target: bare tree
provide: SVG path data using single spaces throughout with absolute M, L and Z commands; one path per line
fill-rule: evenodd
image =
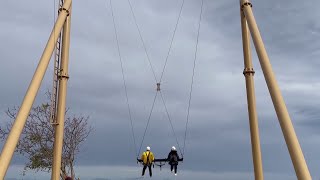
M 29 116 L 15 151 L 26 157 L 29 161 L 25 164 L 24 173 L 28 170 L 43 171 L 49 171 L 52 169 L 53 153 L 54 131 L 54 126 L 50 124 L 50 104 L 46 102 L 40 105 L 33 107 L 29 115 Z M 73 115 L 74 116 L 66 116 L 65 122 L 64 137 L 61 171 L 60 176 L 64 179 L 69 173 L 74 180 L 75 176 L 74 166 L 76 157 L 80 151 L 80 147 L 89 135 L 93 128 L 88 123 L 89 118 L 81 115 L 77 116 Z M 6 139 L 18 112 L 18 108 L 13 107 L 5 112 L 11 120 L 11 121 L 4 126 L 0 126 L 0 137 L 2 140 Z M 50 95 L 48 95 L 48 99 L 50 99 Z

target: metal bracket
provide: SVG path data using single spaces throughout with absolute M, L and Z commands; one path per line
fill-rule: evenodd
M 66 15 L 69 16 L 69 10 L 68 10 L 64 8 L 59 8 L 58 13 L 62 12 L 60 11 L 64 11 L 68 14 Z
M 67 74 L 62 74 L 62 72 L 61 71 L 63 70 L 61 70 L 59 74 L 58 77 L 60 79 L 64 78 L 69 79 L 69 75 Z
M 245 68 L 243 72 L 244 76 L 248 75 L 252 75 L 250 74 L 254 75 L 255 74 L 255 70 L 254 72 L 253 68 Z
M 244 1 L 242 5 L 241 3 L 241 9 L 242 11 L 245 6 L 250 6 L 252 9 L 252 3 L 248 1 L 245 1 L 245 3 Z
M 54 116 L 53 114 L 50 120 L 50 124 L 53 125 L 59 125 L 59 123 L 57 121 L 56 113 Z

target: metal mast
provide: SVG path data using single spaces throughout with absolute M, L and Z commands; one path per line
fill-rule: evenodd
M 281 128 L 283 133 L 292 162 L 296 173 L 297 178 L 300 180 L 311 180 L 311 176 L 296 134 L 290 117 L 283 98 L 279 87 L 276 80 L 275 75 L 273 72 L 272 67 L 261 36 L 255 19 L 252 10 L 252 3 L 248 0 L 240 0 L 240 7 L 243 14 L 243 19 L 246 23 L 249 31 L 251 35 L 258 57 L 265 79 L 279 122 Z M 250 135 L 252 139 L 260 140 L 254 135 L 258 133 L 258 128 L 253 128 L 255 133 Z M 259 153 L 254 153 L 254 160 L 258 160 L 258 155 L 262 152 L 257 152 Z M 253 126 L 252 126 L 254 121 L 250 121 L 250 128 L 253 127 L 257 127 L 257 123 Z M 244 51 L 249 54 L 249 48 L 244 47 Z M 247 73 L 252 74 L 253 69 L 248 69 Z M 259 172 L 255 171 L 256 178 Z M 261 148 L 254 148 L 253 146 L 253 150 L 257 150 Z M 257 144 L 252 144 L 252 146 L 259 145 Z M 246 28 L 246 25 L 242 27 Z M 258 143 L 260 141 L 254 141 Z
M 55 47 L 59 37 L 60 32 L 63 27 L 66 28 L 66 20 L 70 18 L 69 13 L 71 6 L 72 0 L 64 0 L 63 4 L 59 11 L 60 11 L 59 15 L 54 26 L 47 43 L 42 55 L 40 59 L 37 67 L 24 98 L 16 117 L 7 139 L 3 147 L 0 157 L 0 179 L 4 179 L 13 155 L 22 132 L 38 91 L 42 82 L 43 78 L 48 66 Z M 59 74 L 63 80 L 67 78 L 67 65 L 65 65 L 65 71 Z M 68 51 L 69 46 L 66 46 L 66 50 L 65 57 L 69 54 Z M 68 38 L 66 38 L 66 42 L 68 42 Z M 67 62 L 68 58 L 64 61 Z M 65 85 L 67 83 L 61 83 Z M 64 90 L 60 92 L 65 92 Z M 62 111 L 65 112 L 65 110 Z

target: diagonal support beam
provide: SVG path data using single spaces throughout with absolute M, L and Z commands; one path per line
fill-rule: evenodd
M 255 47 L 260 63 L 272 100 L 283 134 L 286 142 L 297 177 L 300 180 L 311 180 L 311 178 L 304 156 L 297 137 L 293 126 L 287 109 L 280 90 L 273 72 L 271 64 L 265 48 L 257 25 L 252 11 L 252 5 L 249 0 L 240 0 L 242 10 L 244 14 L 247 21 L 248 25 Z
M 0 158 L 0 179 L 4 179 L 5 176 L 13 155 L 18 142 L 30 111 L 33 104 L 36 96 L 39 89 L 48 65 L 56 44 L 57 39 L 62 28 L 65 22 L 65 20 L 69 13 L 68 11 L 71 5 L 71 0 L 65 0 L 64 4 L 53 29 L 38 65 L 31 82 L 27 91 L 11 130 L 5 143 L 2 150 Z

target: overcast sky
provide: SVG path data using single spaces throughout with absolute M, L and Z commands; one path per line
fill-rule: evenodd
M 86 141 L 78 157 L 77 162 L 80 177 L 91 179 L 99 178 L 124 179 L 138 177 L 142 168 L 135 163 L 136 153 L 139 147 L 155 93 L 156 83 L 149 65 L 127 0 L 113 0 L 113 6 L 128 93 L 133 119 L 134 131 L 137 143 L 134 148 L 115 36 L 113 27 L 109 0 L 85 1 L 73 1 L 69 73 L 67 105 L 70 109 L 70 114 L 90 115 L 90 121 L 95 130 Z M 182 179 L 254 179 L 246 98 L 241 35 L 239 11 L 239 0 L 204 0 L 203 17 L 201 25 L 199 42 L 185 151 L 185 162 L 178 166 Z M 293 0 L 253 1 L 253 11 L 294 126 L 311 174 L 314 179 L 320 179 L 319 164 L 320 134 L 319 130 L 320 80 L 319 76 L 320 40 L 320 1 L 316 0 L 303 1 Z M 1 125 L 8 120 L 4 112 L 8 107 L 19 106 L 24 96 L 54 23 L 54 1 L 27 1 L 11 0 L 2 2 L 2 9 L 0 13 L 0 85 L 0 111 Z M 180 145 L 183 145 L 190 87 L 201 1 L 197 0 L 186 0 L 161 85 L 162 92 Z M 256 95 L 264 174 L 266 179 L 281 180 L 296 179 L 292 164 L 264 79 L 254 48 L 252 48 L 255 75 Z M 157 77 L 160 77 L 182 0 L 131 0 L 138 24 Z M 161 100 L 158 96 L 142 148 L 149 145 L 157 158 L 164 158 L 172 145 L 178 146 L 174 137 Z M 36 105 L 44 101 L 46 89 L 52 89 L 52 62 L 49 67 L 36 100 Z M 21 170 L 18 165 L 22 163 L 20 158 L 16 155 L 9 168 L 8 177 L 17 177 Z M 167 168 L 161 171 L 155 170 L 155 179 L 171 179 Z

